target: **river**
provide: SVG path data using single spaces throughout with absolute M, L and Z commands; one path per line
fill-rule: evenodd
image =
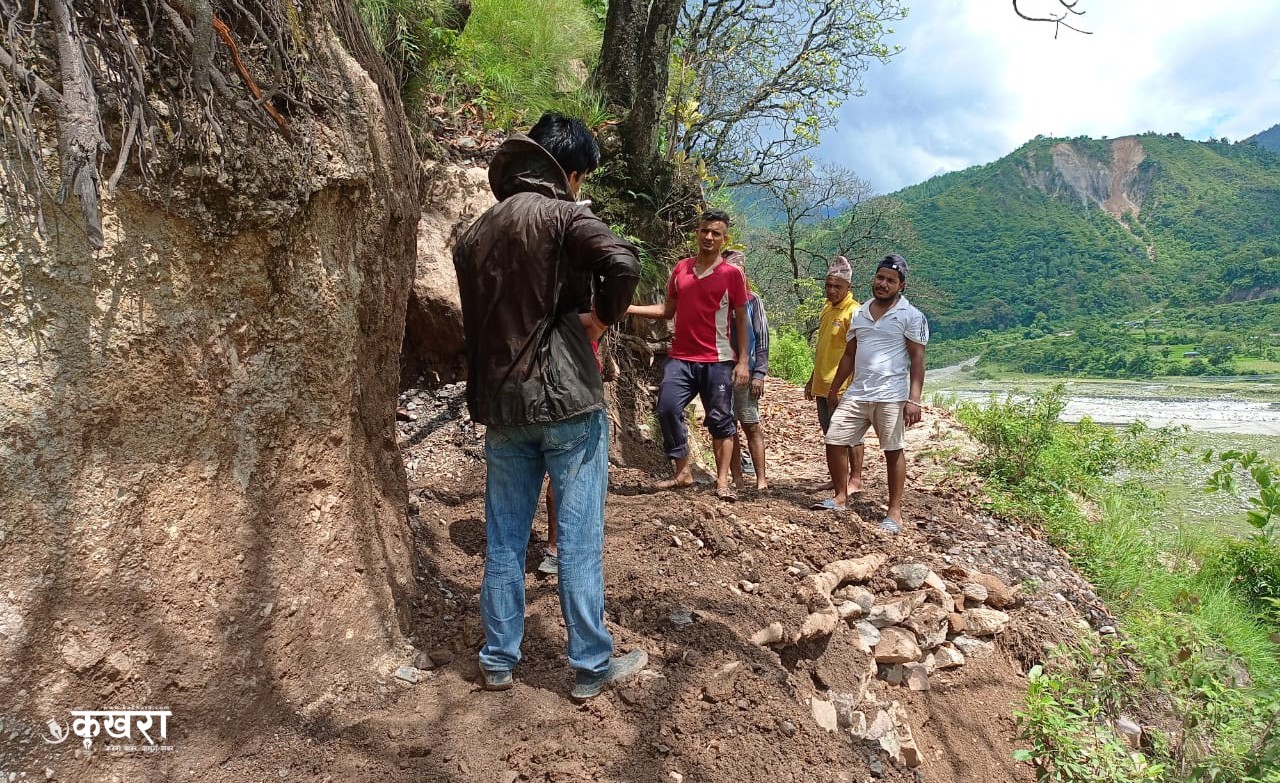
M 1102 380 L 1023 379 L 1018 381 L 973 379 L 964 364 L 930 373 L 926 381 L 926 392 L 965 401 L 981 401 L 1010 394 L 1017 396 L 1061 382 L 1065 386 L 1067 405 L 1062 418 L 1067 421 L 1077 421 L 1086 416 L 1099 423 L 1121 425 L 1140 420 L 1153 427 L 1181 424 L 1196 432 L 1269 436 L 1280 436 L 1280 383 L 1273 377 L 1262 379 L 1176 379 L 1138 382 Z

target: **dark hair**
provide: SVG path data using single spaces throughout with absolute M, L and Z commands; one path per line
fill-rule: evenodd
M 528 133 L 529 137 L 549 152 L 560 165 L 566 175 L 577 173 L 584 175 L 594 171 L 600 164 L 600 153 L 598 143 L 587 127 L 580 120 L 564 116 L 556 112 L 546 112 Z
M 705 210 L 699 217 L 699 223 L 710 222 L 723 222 L 728 227 L 732 225 L 731 219 L 727 212 L 715 208 Z

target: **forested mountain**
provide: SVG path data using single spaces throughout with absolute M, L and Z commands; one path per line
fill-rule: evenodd
M 1280 124 L 1276 124 L 1267 130 L 1254 135 L 1244 140 L 1244 142 L 1260 146 L 1275 152 L 1280 152 Z
M 1189 141 L 1178 135 L 1147 134 L 1110 140 L 1037 138 L 997 162 L 937 177 L 895 193 L 918 240 L 912 263 L 920 279 L 928 281 L 928 301 L 922 301 L 942 337 L 960 337 L 982 329 L 997 330 L 1036 323 L 1066 326 L 1099 316 L 1120 318 L 1159 308 L 1214 308 L 1244 301 L 1275 300 L 1280 291 L 1280 154 L 1255 145 Z

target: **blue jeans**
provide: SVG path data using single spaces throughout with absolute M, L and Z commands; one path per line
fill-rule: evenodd
M 481 595 L 481 608 L 486 640 L 479 657 L 481 667 L 490 671 L 510 671 L 521 658 L 520 647 L 524 631 L 526 549 L 541 494 L 543 476 L 549 473 L 558 509 L 558 594 L 567 629 L 569 666 L 589 676 L 607 673 L 614 643 L 606 626 L 603 557 L 605 499 L 608 479 L 609 424 L 605 411 L 601 410 L 550 424 L 487 428 L 486 437 L 487 480 L 485 501 L 487 548 Z

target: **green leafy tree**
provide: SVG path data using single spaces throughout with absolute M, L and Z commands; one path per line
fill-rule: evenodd
M 906 17 L 906 10 L 899 0 L 709 0 L 683 5 L 673 49 L 673 67 L 667 117 L 667 156 L 682 154 L 700 159 L 710 170 L 731 184 L 762 183 L 788 176 L 787 164 L 818 145 L 821 132 L 835 124 L 839 106 L 849 97 L 863 94 L 862 76 L 874 61 L 885 62 L 899 50 L 883 42 L 891 24 Z

